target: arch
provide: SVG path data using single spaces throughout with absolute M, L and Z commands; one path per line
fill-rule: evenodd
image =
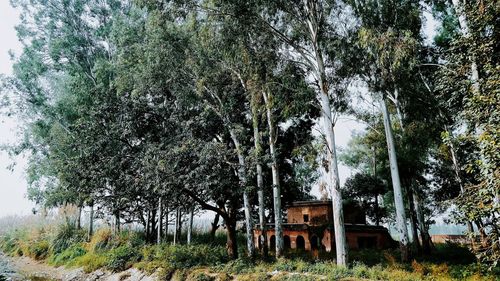
M 275 235 L 272 235 L 270 238 L 269 247 L 270 251 L 275 251 L 276 247 L 276 239 Z
M 290 249 L 291 247 L 291 241 L 290 236 L 286 235 L 284 237 L 284 249 Z
M 305 240 L 303 236 L 299 235 L 298 235 L 296 239 L 296 248 L 298 249 L 305 250 Z
M 319 249 L 320 243 L 319 239 L 317 235 L 312 235 L 310 239 L 311 250 L 315 250 Z

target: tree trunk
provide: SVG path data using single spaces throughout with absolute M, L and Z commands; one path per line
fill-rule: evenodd
M 147 214 L 146 223 L 145 236 L 147 241 L 149 240 L 150 232 L 150 223 L 151 215 L 150 217 L 150 212 L 148 209 Z
M 318 68 L 320 69 L 320 92 L 321 115 L 323 122 L 323 126 L 327 147 L 327 159 L 328 163 L 327 176 L 327 184 L 331 191 L 332 195 L 333 214 L 335 234 L 336 255 L 337 265 L 347 266 L 348 258 L 347 245 L 345 233 L 344 218 L 343 214 L 342 197 L 340 186 L 337 161 L 335 139 L 333 124 L 332 113 L 326 79 L 326 75 L 320 53 L 317 53 Z
M 277 139 L 275 128 L 274 120 L 272 114 L 272 95 L 264 91 L 263 95 L 266 107 L 266 111 L 269 134 L 269 143 L 271 160 L 272 178 L 273 190 L 274 212 L 275 233 L 276 243 L 276 257 L 281 257 L 284 252 L 284 245 L 282 225 L 282 216 L 280 183 L 278 165 L 276 148 L 275 146 Z
M 81 220 L 82 210 L 82 206 L 80 205 L 78 206 L 77 215 L 76 226 L 79 231 L 81 228 Z
M 165 207 L 165 214 L 164 216 L 165 220 L 165 224 L 164 241 L 167 242 L 168 240 L 169 223 L 169 210 L 168 203 Z
M 215 240 L 215 236 L 216 232 L 219 227 L 219 221 L 220 215 L 217 213 L 216 212 L 213 222 L 211 224 L 210 237 L 211 241 L 213 241 Z
M 191 208 L 189 214 L 188 226 L 187 237 L 187 243 L 188 245 L 191 244 L 192 235 L 193 225 L 193 216 L 194 208 Z
M 120 232 L 120 213 L 119 211 L 115 211 L 115 233 L 117 236 Z
M 246 235 L 248 256 L 254 256 L 255 250 L 252 232 L 253 230 L 253 226 L 250 208 L 250 203 L 249 194 L 247 186 L 246 165 L 245 160 L 241 146 L 235 132 L 233 128 L 229 128 L 230 135 L 232 139 L 236 149 L 239 164 L 238 169 L 238 175 L 240 182 L 240 187 L 243 188 L 243 198 L 245 219 L 246 231 Z
M 161 244 L 162 240 L 163 221 L 162 223 L 163 218 L 162 201 L 161 196 L 158 200 L 158 219 L 157 238 L 157 244 Z
M 452 0 L 452 1 L 456 15 L 458 15 L 459 24 L 461 32 L 464 37 L 468 37 L 470 34 L 468 25 L 468 21 L 465 13 L 464 10 L 465 6 L 461 5 L 460 0 Z M 472 57 L 471 59 L 470 57 L 471 65 L 471 70 L 470 77 L 471 79 L 472 85 L 475 91 L 480 91 L 478 66 L 475 59 Z
M 449 130 L 448 126 L 445 125 L 445 129 L 448 134 L 449 138 L 449 147 L 452 160 L 452 164 L 456 179 L 459 185 L 460 190 L 460 194 L 464 194 L 465 190 L 462 179 L 460 173 L 460 167 L 453 142 L 453 138 L 451 130 Z M 474 233 L 473 225 L 470 221 L 466 221 L 467 228 L 469 233 L 472 234 Z
M 430 237 L 428 233 L 427 228 L 425 224 L 424 214 L 423 212 L 422 203 L 420 199 L 420 195 L 418 193 L 414 193 L 413 200 L 414 198 L 414 202 L 420 233 L 420 237 L 422 244 L 422 248 L 423 252 L 425 255 L 429 255 L 431 251 L 430 241 Z
M 89 226 L 87 240 L 90 241 L 93 235 L 93 230 L 94 212 L 94 207 L 92 202 L 90 205 L 89 222 Z
M 225 220 L 227 231 L 227 250 L 228 254 L 231 259 L 237 259 L 238 257 L 237 239 L 236 234 L 236 221 L 232 219 L 227 219 Z
M 413 196 L 413 192 L 410 187 L 410 189 L 407 193 L 408 200 L 409 206 L 410 224 L 413 238 L 413 242 L 419 256 L 422 252 L 422 251 L 418 237 L 418 233 L 417 218 L 415 209 Z
M 255 156 L 256 160 L 256 173 L 258 193 L 259 215 L 259 222 L 261 230 L 262 240 L 259 236 L 260 248 L 261 252 L 264 257 L 268 255 L 267 234 L 266 228 L 265 209 L 265 205 L 264 190 L 263 181 L 262 166 L 261 161 L 262 153 L 261 138 L 259 130 L 259 117 L 256 102 L 253 98 L 252 101 L 252 120 L 254 135 Z
M 394 139 L 387 105 L 385 100 L 385 96 L 383 96 L 381 102 L 381 106 L 383 117 L 385 131 L 390 165 L 391 175 L 395 201 L 397 230 L 400 238 L 401 256 L 403 262 L 409 261 L 408 234 L 406 223 L 406 217 L 403 198 L 401 185 L 399 175 Z
M 176 212 L 175 223 L 173 239 L 173 244 L 175 245 L 179 242 L 180 230 L 179 232 L 180 226 L 180 216 L 181 214 L 180 209 L 181 208 L 177 207 Z

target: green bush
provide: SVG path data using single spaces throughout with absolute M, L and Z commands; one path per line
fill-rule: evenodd
M 54 266 L 69 265 L 77 258 L 82 256 L 86 254 L 87 252 L 86 250 L 81 243 L 76 244 L 72 245 L 71 246 L 62 252 L 57 254 L 52 254 L 52 255 L 49 260 L 49 264 Z
M 171 245 L 163 244 L 158 246 L 155 255 L 155 259 L 163 260 L 164 261 L 173 268 L 189 268 L 195 266 L 204 266 L 215 265 L 227 262 L 229 259 L 225 248 L 217 246 L 201 245 Z
M 28 246 L 29 252 L 28 252 L 30 257 L 35 259 L 36 260 L 41 260 L 47 258 L 49 254 L 49 249 L 50 245 L 48 241 L 44 240 L 40 240 L 42 241 L 37 241 L 32 243 Z
M 127 245 L 123 245 L 113 249 L 107 254 L 107 262 L 106 267 L 110 270 L 116 272 L 125 270 L 129 268 L 140 259 L 140 254 L 133 248 Z
M 72 245 L 77 244 L 85 240 L 85 231 L 81 229 L 77 229 L 75 225 L 71 223 L 65 223 L 58 226 L 55 234 L 51 241 L 51 251 L 55 254 L 61 253 L 72 246 Z
M 105 256 L 106 255 L 89 252 L 88 253 L 82 256 L 77 258 L 74 263 L 76 266 L 80 266 L 83 267 L 84 271 L 87 273 L 94 271 L 103 267 L 107 265 L 108 261 L 107 257 Z

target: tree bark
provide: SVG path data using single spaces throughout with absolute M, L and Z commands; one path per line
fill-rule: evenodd
M 188 226 L 187 237 L 187 243 L 188 245 L 191 244 L 192 237 L 193 223 L 193 216 L 194 208 L 191 208 L 189 214 Z
M 256 176 L 258 192 L 259 216 L 259 222 L 261 230 L 262 240 L 260 236 L 258 241 L 261 241 L 261 252 L 264 257 L 268 255 L 267 235 L 265 213 L 265 203 L 264 192 L 263 179 L 261 159 L 262 155 L 262 151 L 261 138 L 259 130 L 259 113 L 257 108 L 257 104 L 256 97 L 253 97 L 252 102 L 252 121 L 254 136 L 255 155 L 256 161 Z
M 418 193 L 414 193 L 414 196 L 413 196 L 415 208 L 417 215 L 417 219 L 419 227 L 420 233 L 420 237 L 422 244 L 422 249 L 424 254 L 426 255 L 430 254 L 431 250 L 430 241 L 430 237 L 428 233 L 427 228 L 425 224 L 424 213 L 423 214 L 422 201 L 420 200 L 420 196 Z
M 146 225 L 145 234 L 146 240 L 148 240 L 150 235 L 150 221 L 151 219 L 150 212 L 148 209 L 146 217 Z
M 445 125 L 445 129 L 448 134 L 449 138 L 449 147 L 452 160 L 452 164 L 456 179 L 459 185 L 460 190 L 460 194 L 464 194 L 465 190 L 462 179 L 460 173 L 460 167 L 453 142 L 453 139 L 451 130 L 449 130 L 448 126 Z M 474 233 L 474 229 L 472 224 L 470 221 L 466 221 L 467 228 L 469 233 L 472 234 Z
M 157 244 L 161 244 L 162 240 L 163 222 L 163 209 L 161 196 L 158 200 L 158 219 L 157 238 Z
M 169 223 L 169 210 L 168 203 L 165 207 L 165 215 L 164 213 L 165 220 L 165 224 L 164 241 L 167 242 L 168 240 Z
M 413 194 L 413 192 L 410 187 L 410 189 L 407 193 L 408 200 L 409 206 L 410 223 L 413 239 L 413 244 L 414 244 L 418 254 L 420 255 L 422 252 L 421 246 L 418 237 L 418 233 L 417 218 L 416 211 L 414 203 Z
M 342 197 L 340 186 L 336 152 L 335 137 L 333 125 L 332 110 L 330 102 L 326 79 L 326 74 L 324 70 L 323 62 L 320 54 L 317 54 L 318 59 L 317 59 L 320 71 L 320 85 L 321 93 L 320 95 L 321 113 L 323 121 L 323 128 L 325 135 L 327 147 L 327 159 L 328 163 L 327 176 L 328 182 L 327 182 L 332 194 L 333 215 L 334 223 L 336 252 L 337 264 L 343 266 L 347 266 L 348 258 L 347 245 L 345 233 L 344 218 L 343 214 Z
M 177 207 L 176 211 L 175 224 L 173 240 L 173 244 L 175 245 L 179 242 L 180 230 L 179 232 L 180 226 L 180 217 L 181 213 L 180 211 L 180 207 Z
M 246 235 L 248 256 L 254 256 L 255 249 L 252 232 L 253 230 L 253 226 L 250 208 L 250 202 L 248 189 L 247 185 L 246 166 L 245 160 L 241 146 L 239 141 L 233 128 L 229 128 L 230 135 L 232 139 L 236 149 L 239 164 L 238 169 L 238 176 L 240 181 L 240 185 L 243 189 L 243 198 L 245 219 L 246 231 Z
M 94 207 L 92 202 L 90 205 L 89 222 L 89 227 L 88 231 L 87 240 L 90 241 L 93 235 L 93 230 L 94 212 Z
M 78 230 L 81 229 L 81 219 L 82 211 L 82 207 L 80 204 L 78 207 L 77 213 L 77 217 L 76 226 Z
M 281 257 L 284 252 L 284 245 L 282 225 L 282 216 L 280 183 L 276 148 L 275 144 L 277 140 L 276 131 L 274 120 L 272 114 L 272 98 L 271 94 L 264 91 L 263 95 L 266 107 L 266 111 L 269 134 L 269 143 L 271 160 L 272 178 L 273 190 L 274 212 L 275 232 L 276 244 L 276 248 L 275 252 L 277 257 Z
M 236 221 L 232 219 L 225 219 L 226 226 L 227 230 L 227 250 L 228 254 L 231 258 L 232 259 L 237 259 L 238 257 L 237 239 L 236 232 Z
M 119 211 L 115 211 L 115 233 L 117 236 L 120 232 L 120 213 Z
M 216 232 L 219 227 L 219 221 L 220 215 L 217 213 L 216 212 L 213 222 L 211 224 L 210 237 L 212 242 L 213 241 L 215 240 L 215 236 Z
M 400 180 L 395 146 L 391 123 L 385 97 L 383 95 L 381 102 L 381 106 L 383 117 L 385 131 L 390 165 L 392 183 L 393 187 L 396 212 L 396 218 L 397 230 L 400 238 L 401 258 L 403 262 L 409 261 L 408 234 L 406 223 L 406 217 L 402 192 L 402 189 Z

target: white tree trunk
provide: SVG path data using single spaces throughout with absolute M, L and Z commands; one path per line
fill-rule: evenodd
M 266 106 L 266 111 L 269 134 L 269 143 L 271 160 L 273 192 L 275 227 L 276 249 L 276 257 L 282 256 L 284 251 L 284 245 L 282 225 L 282 214 L 279 175 L 278 165 L 275 145 L 277 140 L 274 121 L 272 114 L 272 103 L 271 96 L 267 93 L 263 91 L 263 95 Z
M 169 221 L 169 212 L 168 203 L 165 207 L 164 215 L 165 219 L 165 226 L 164 239 L 166 243 L 168 240 Z
M 330 97 L 328 87 L 328 83 L 326 80 L 326 72 L 324 66 L 322 55 L 318 48 L 317 43 L 316 45 L 315 52 L 318 72 L 317 77 L 319 78 L 320 94 L 319 100 L 321 107 L 321 115 L 323 122 L 323 131 L 327 146 L 327 162 L 328 160 L 327 177 L 328 180 L 327 185 L 331 191 L 333 210 L 334 227 L 335 231 L 336 259 L 338 265 L 343 266 L 347 266 L 348 258 L 347 245 L 345 231 L 343 212 L 342 197 L 339 179 L 334 129 L 333 125 L 332 110 L 330 103 Z
M 240 187 L 243 188 L 243 198 L 245 219 L 246 229 L 247 251 L 249 256 L 254 256 L 255 250 L 252 232 L 253 228 L 250 206 L 249 194 L 247 188 L 247 184 L 246 167 L 245 160 L 241 146 L 235 132 L 233 128 L 229 128 L 230 135 L 232 139 L 236 149 L 239 164 L 238 169 L 238 175 L 240 182 Z
M 399 234 L 402 258 L 403 261 L 408 261 L 409 256 L 408 247 L 408 232 L 406 222 L 406 217 L 402 192 L 397 161 L 394 139 L 387 105 L 384 97 L 381 98 L 381 106 L 383 117 L 385 131 L 390 164 L 391 176 L 394 194 L 396 213 L 396 221 L 398 234 Z
M 256 160 L 256 173 L 258 193 L 259 215 L 259 222 L 261 229 L 263 240 L 259 236 L 259 241 L 261 241 L 261 249 L 263 255 L 267 255 L 267 235 L 266 231 L 265 208 L 265 203 L 264 192 L 263 179 L 261 159 L 262 155 L 262 151 L 261 138 L 259 130 L 259 124 L 258 111 L 256 107 L 257 105 L 252 103 L 252 116 L 254 135 L 255 154 Z
M 163 218 L 162 201 L 161 196 L 158 200 L 158 219 L 157 238 L 157 244 L 161 244 L 162 240 L 162 236 L 163 224 L 162 222 Z
M 187 243 L 188 245 L 191 244 L 192 237 L 193 223 L 194 208 L 191 208 L 189 214 L 188 226 L 187 239 Z

